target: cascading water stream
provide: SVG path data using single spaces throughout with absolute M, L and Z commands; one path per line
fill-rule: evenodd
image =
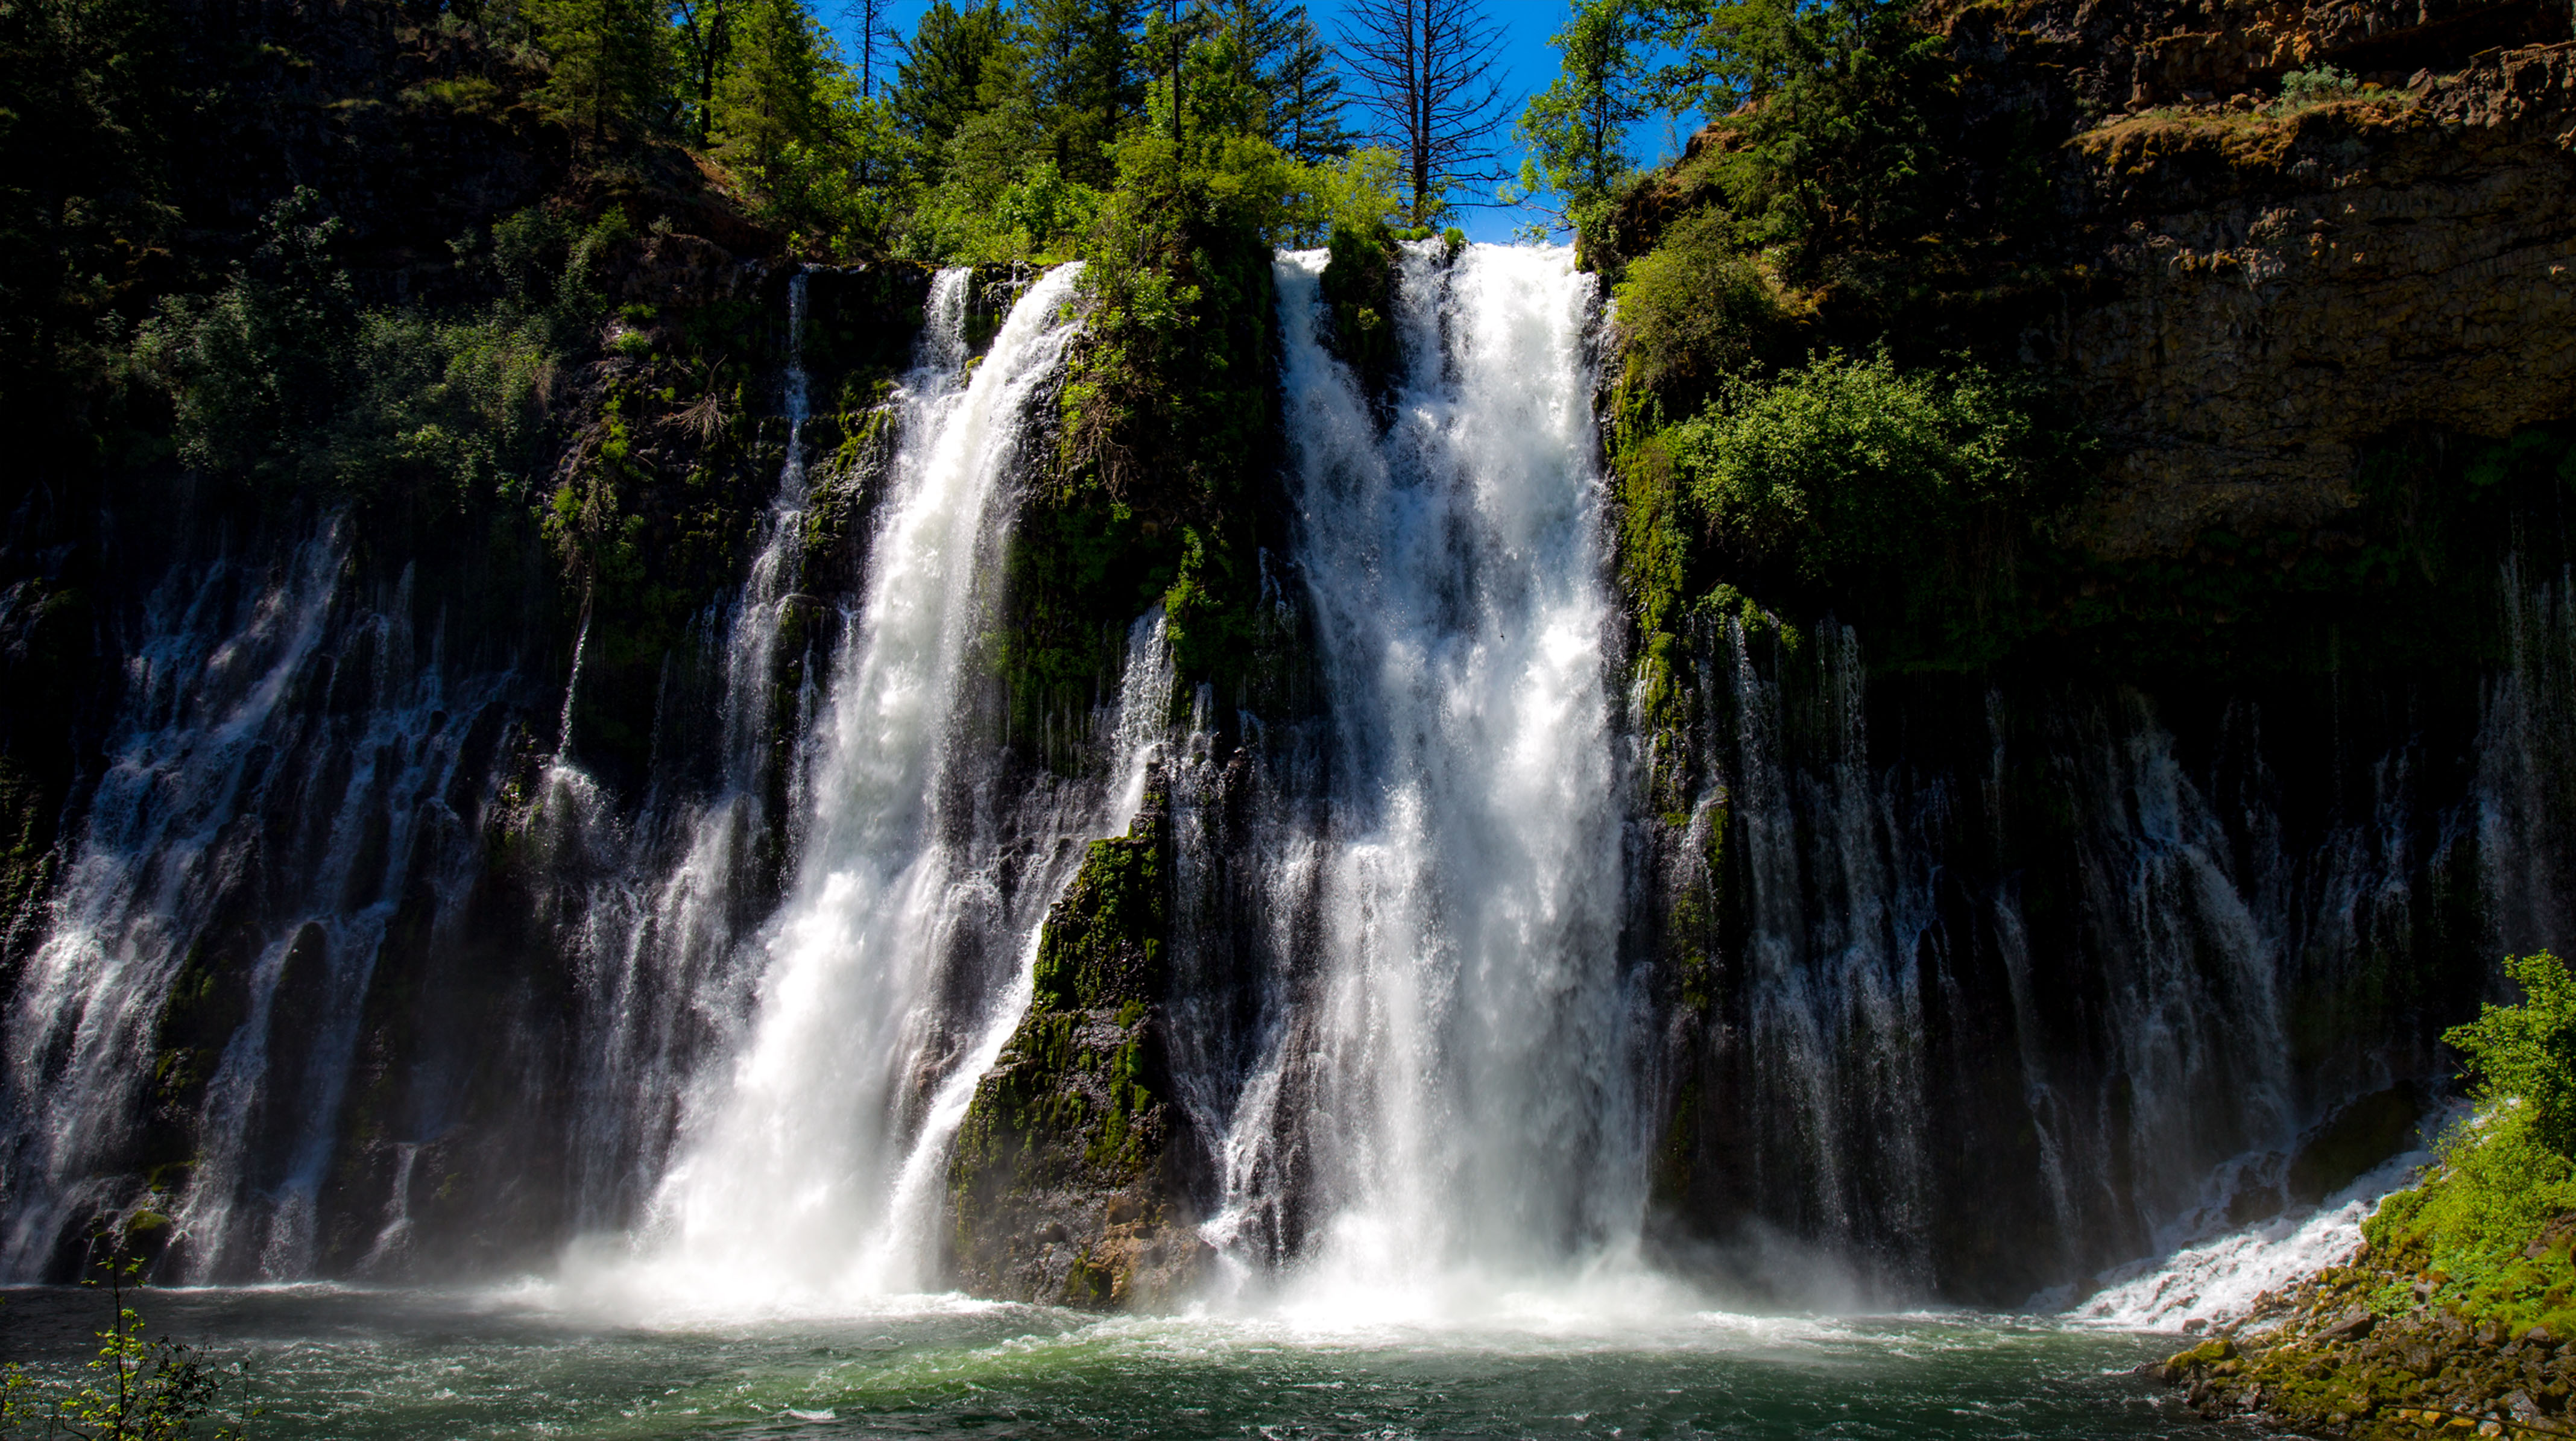
M 614 853 L 635 848 L 636 837 L 606 827 L 589 778 L 561 755 L 549 775 L 550 798 L 568 820 L 560 843 L 604 854 L 600 881 L 584 909 L 581 945 L 591 973 L 586 1001 L 598 1041 L 585 1052 L 575 1151 L 579 1210 L 592 1227 L 615 1227 L 632 1219 L 666 1154 L 688 1078 L 710 1045 L 722 1046 L 732 1037 L 708 1032 L 742 1011 L 753 972 L 742 951 L 766 895 L 760 872 L 779 828 L 772 797 L 781 792 L 777 738 L 802 729 L 782 717 L 778 696 L 781 641 L 800 563 L 811 482 L 801 440 L 810 405 L 802 349 L 810 276 L 800 269 L 788 284 L 788 362 L 782 386 L 789 436 L 777 488 L 763 519 L 760 545 L 740 589 L 702 628 L 721 668 L 716 706 L 719 761 L 710 792 L 669 805 L 677 859 L 647 885 L 635 884 L 632 863 Z M 964 384 L 970 270 L 952 267 L 933 278 L 913 368 L 890 399 L 900 435 L 932 433 Z M 646 806 L 648 838 L 659 798 Z
M 1456 1282 L 1550 1275 L 1633 1242 L 1643 1198 L 1633 1047 L 1639 1028 L 1619 957 L 1620 821 L 1604 654 L 1612 628 L 1589 384 L 1593 286 L 1565 249 L 1414 246 L 1403 257 L 1399 311 L 1406 366 L 1385 432 L 1319 332 L 1321 252 L 1286 253 L 1277 262 L 1299 551 L 1334 713 L 1327 831 L 1317 869 L 1321 971 L 1253 1084 L 1226 1143 L 1227 1206 L 1208 1231 L 1221 1246 L 1284 1233 L 1283 1211 L 1314 1216 L 1303 1253 L 1308 1284 L 1431 1293 Z M 1282 1195 L 1277 1180 L 1304 1168 L 1314 1194 Z
M 410 572 L 372 609 L 347 592 L 348 523 L 326 519 L 274 574 L 229 558 L 174 569 L 146 607 L 118 725 L 48 924 L 7 1016 L 7 1119 L 0 1188 L 11 1200 L 0 1271 L 36 1274 L 72 1216 L 110 1206 L 119 1160 L 150 1144 L 133 1122 L 140 1088 L 203 1085 L 194 1155 L 164 1172 L 153 1197 L 173 1221 L 172 1246 L 186 1278 L 307 1276 L 316 1264 L 316 1203 L 330 1161 L 363 999 L 388 926 L 415 886 L 451 896 L 480 851 L 447 803 L 472 717 L 499 698 L 508 676 L 447 677 L 436 633 L 423 648 L 413 634 Z M 238 1022 L 199 1038 L 189 1028 L 238 1006 Z M 192 965 L 192 1000 L 173 995 Z
M 839 660 L 813 747 L 796 873 L 785 905 L 761 935 L 757 997 L 748 1027 L 692 1095 L 674 1161 L 657 1190 L 643 1238 L 647 1268 L 692 1296 L 850 1295 L 917 1289 L 932 1281 L 935 1174 L 969 1088 L 1026 1002 L 1026 966 L 1040 918 L 1079 860 L 1080 841 L 1124 825 L 1116 814 L 1158 733 L 1169 685 L 1159 620 L 1141 625 L 1131 645 L 1114 786 L 1039 783 L 1014 798 L 995 795 L 994 750 L 971 721 L 970 656 L 993 590 L 1014 504 L 1025 413 L 1053 382 L 1078 325 L 1070 312 L 1078 266 L 1049 271 L 1020 298 L 970 382 L 909 415 L 872 551 L 865 599 Z

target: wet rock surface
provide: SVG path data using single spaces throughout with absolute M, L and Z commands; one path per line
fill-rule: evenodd
M 2246 1419 L 2298 1434 L 2358 1438 L 2362 1441 L 2431 1435 L 2538 1436 L 2576 1433 L 2566 1405 L 2576 1386 L 2576 1345 L 2544 1325 L 2518 1326 L 2500 1317 L 2464 1315 L 2442 1297 L 2442 1273 L 2409 1269 L 2416 1256 L 2378 1260 L 2366 1247 L 2344 1263 L 2328 1267 L 2280 1292 L 2261 1295 L 2247 1315 L 2146 1370 L 2183 1393 L 2188 1405 L 2205 1418 Z M 2561 1224 L 2534 1245 L 2560 1287 L 2576 1284 Z
M 1154 1308 L 1177 1301 L 1197 1274 L 1208 1247 L 1195 1235 L 1177 1160 L 1192 1148 L 1177 1143 L 1183 1116 L 1171 1099 L 1164 1006 L 1171 938 L 1171 820 L 1161 778 L 1157 774 L 1127 835 L 1094 842 L 1083 867 L 1050 913 L 1039 946 L 1032 1003 L 995 1065 L 980 1080 L 949 1169 L 957 1272 L 975 1294 L 1083 1307 Z
M 2033 352 L 2053 358 L 2117 452 L 2086 538 L 2104 556 L 2173 553 L 2213 526 L 2245 533 L 2326 523 L 2354 506 L 2364 445 L 2406 424 L 2439 425 L 2487 437 L 2564 416 L 2576 401 L 2576 229 L 2566 137 L 2576 132 L 2576 53 L 2563 43 L 2485 55 L 2456 74 L 2282 114 L 2210 103 L 2119 116 L 2070 140 L 2101 249 L 2076 265 L 2063 318 L 2029 336 Z

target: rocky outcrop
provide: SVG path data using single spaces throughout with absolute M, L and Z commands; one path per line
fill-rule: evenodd
M 1087 1307 L 1154 1308 L 1177 1300 L 1197 1274 L 1208 1247 L 1194 1235 L 1180 1164 L 1198 1149 L 1180 1133 L 1185 1122 L 1171 1095 L 1165 1028 L 1172 907 L 1171 823 L 1159 773 L 1126 836 L 1094 841 L 1079 873 L 1049 914 L 1039 943 L 1031 1002 L 998 1062 L 982 1077 L 956 1144 L 950 1174 L 957 1279 L 974 1294 Z
M 2187 1405 L 2208 1419 L 2251 1419 L 2304 1433 L 2382 1441 L 2431 1435 L 2565 1435 L 2567 1403 L 2576 1386 L 2576 1349 L 2546 1325 L 2467 1320 L 2442 1301 L 2442 1275 L 2374 1256 L 2366 1246 L 2358 1254 L 2257 1301 L 2246 1316 L 2145 1371 L 2184 1391 Z M 2575 1216 L 2550 1227 L 2524 1254 L 2561 1286 L 2569 1279 L 2568 1248 Z
M 2576 413 L 2576 172 L 2567 150 L 2576 129 L 2576 47 L 2554 45 L 2488 55 L 2457 75 L 2281 114 L 2217 105 L 2123 116 L 2069 141 L 2101 248 L 2072 267 L 2065 309 L 2025 337 L 2025 352 L 2057 369 L 2114 451 L 2084 539 L 2107 559 L 2179 552 L 2211 528 L 2247 535 L 2327 525 L 2355 505 L 2364 449 L 2394 431 L 2417 425 L 2494 438 Z
M 2485 50 L 2568 39 L 2567 9 L 2530 0 L 2186 0 L 2182 3 L 2041 0 L 2010 6 L 1937 7 L 1958 18 L 1979 17 L 2056 51 L 2068 88 L 2094 112 L 2228 98 L 2242 92 L 2271 92 L 2287 72 L 2330 66 L 2395 85 L 2422 69 L 2454 71 Z

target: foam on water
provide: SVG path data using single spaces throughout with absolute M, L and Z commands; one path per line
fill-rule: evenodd
M 2244 1316 L 2258 1297 L 2348 1258 L 2362 1241 L 2361 1225 L 2384 1196 L 2410 1184 L 2432 1156 L 2418 1150 L 2390 1159 L 2312 1209 L 2296 1211 L 2179 1251 L 2160 1261 L 2138 1263 L 2105 1274 L 2110 1284 L 2069 1312 L 2086 1323 L 2137 1330 L 2180 1332 L 2190 1322 L 2218 1324 Z

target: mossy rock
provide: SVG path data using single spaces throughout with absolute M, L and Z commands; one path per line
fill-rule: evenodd
M 1374 405 L 1386 405 L 1400 360 L 1394 317 L 1398 273 L 1396 239 L 1382 222 L 1367 230 L 1337 225 L 1329 239 L 1329 259 L 1319 286 L 1332 318 L 1326 345 L 1349 367 Z
M 1191 1208 L 1175 1164 L 1183 1117 L 1171 1100 L 1164 1011 L 1171 912 L 1168 810 L 1159 775 L 1127 835 L 1093 843 L 1080 871 L 1051 911 L 1040 939 L 1032 1003 L 995 1065 L 980 1081 L 959 1135 L 949 1174 L 952 1231 L 959 1283 L 981 1295 L 1098 1309 L 1146 1309 L 1176 1302 L 1203 1259 L 1205 1248 L 1190 1229 Z

